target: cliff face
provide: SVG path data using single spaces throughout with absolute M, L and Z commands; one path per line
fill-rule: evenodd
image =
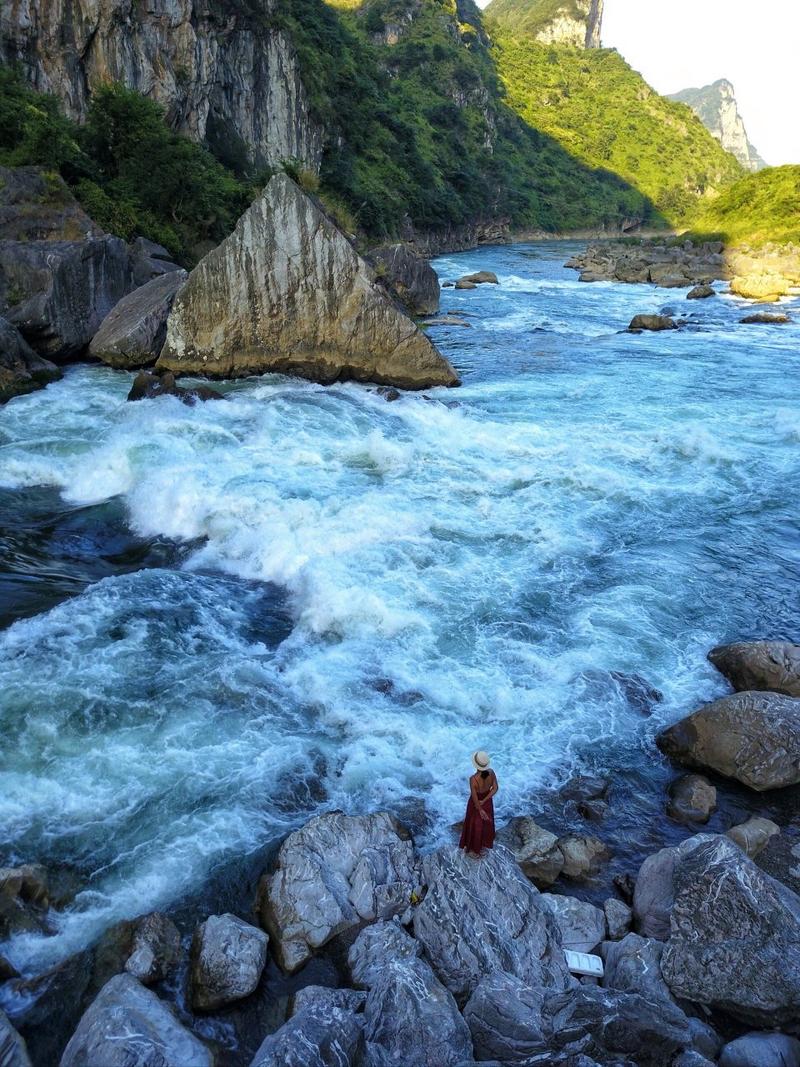
M 311 119 L 292 44 L 283 33 L 250 16 L 243 5 L 229 12 L 220 0 L 67 0 L 5 0 L 0 7 L 0 61 L 21 63 L 33 87 L 58 96 L 70 118 L 84 119 L 92 92 L 104 83 L 119 82 L 163 104 L 172 127 L 199 141 L 208 141 L 222 157 L 245 156 L 258 165 L 270 165 L 291 157 L 317 170 L 322 152 L 322 134 Z M 268 16 L 274 5 L 274 0 L 261 6 Z
M 488 9 L 488 14 L 499 19 L 510 30 L 527 34 L 542 44 L 583 48 L 601 48 L 601 37 L 604 0 L 493 0 Z
M 696 114 L 727 151 L 731 152 L 747 170 L 758 171 L 767 165 L 750 141 L 742 118 L 739 112 L 733 85 L 728 81 L 723 79 L 702 88 L 691 88 L 672 95 L 671 99 L 687 104 Z

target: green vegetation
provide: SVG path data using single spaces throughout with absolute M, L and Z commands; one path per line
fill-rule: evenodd
M 562 14 L 580 21 L 585 20 L 591 0 L 536 0 L 492 0 L 490 16 L 508 32 L 518 35 L 534 36 L 553 22 L 557 15 Z
M 765 169 L 745 177 L 726 190 L 705 208 L 694 221 L 692 232 L 701 238 L 716 237 L 729 245 L 747 244 L 755 247 L 773 242 L 779 244 L 800 243 L 800 164 Z
M 54 98 L 35 93 L 24 84 L 16 70 L 0 67 L 0 164 L 8 166 L 39 165 L 62 174 L 90 216 L 106 231 L 127 239 L 139 234 L 161 243 L 182 262 L 190 263 L 203 242 L 217 243 L 229 233 L 254 193 L 249 183 L 235 178 L 204 148 L 170 131 L 157 105 L 138 94 L 118 86 L 103 88 L 93 98 L 87 124 L 81 128 L 64 118 Z

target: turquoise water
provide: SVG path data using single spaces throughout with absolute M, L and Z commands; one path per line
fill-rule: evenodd
M 131 375 L 96 367 L 71 367 L 62 382 L 0 408 L 0 495 L 8 556 L 16 569 L 0 607 L 12 624 L 1 631 L 0 861 L 69 862 L 87 885 L 52 936 L 20 938 L 2 951 L 30 972 L 86 944 L 112 921 L 173 903 L 234 857 L 255 852 L 316 810 L 392 808 L 414 814 L 432 843 L 462 814 L 470 752 L 481 746 L 495 757 L 504 812 L 531 811 L 538 791 L 582 765 L 647 778 L 665 773 L 651 740 L 658 728 L 726 689 L 704 658 L 709 647 L 730 638 L 798 635 L 800 469 L 799 326 L 740 326 L 743 305 L 728 297 L 687 304 L 684 292 L 607 283 L 586 285 L 562 266 L 573 246 L 553 244 L 478 250 L 437 261 L 443 279 L 483 268 L 498 273 L 501 285 L 443 294 L 443 309 L 463 312 L 470 327 L 433 327 L 430 333 L 463 375 L 464 387 L 387 401 L 368 386 L 325 387 L 274 376 L 230 384 L 227 402 L 185 407 L 172 398 L 126 405 Z M 633 315 L 667 306 L 691 315 L 691 326 L 677 333 L 635 336 L 619 333 Z M 664 696 L 656 704 L 642 696 L 649 684 Z

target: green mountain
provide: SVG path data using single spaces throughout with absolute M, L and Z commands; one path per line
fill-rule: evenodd
M 787 165 L 779 167 L 768 168 L 745 177 L 727 189 L 701 212 L 694 222 L 692 230 L 700 236 L 713 235 L 731 245 L 749 245 L 756 247 L 773 242 L 779 244 L 800 243 L 800 165 Z
M 492 0 L 490 17 L 500 23 L 511 33 L 535 38 L 543 43 L 565 45 L 582 48 L 599 47 L 604 0 Z

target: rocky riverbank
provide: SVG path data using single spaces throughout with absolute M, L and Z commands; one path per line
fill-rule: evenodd
M 187 924 L 179 914 L 151 914 L 116 925 L 97 944 L 45 975 L 22 978 L 0 952 L 0 979 L 9 1016 L 0 1013 L 0 1048 L 11 1066 L 113 1067 L 136 1060 L 144 1064 L 249 1065 L 253 1067 L 468 1064 L 673 1065 L 797 1063 L 800 1050 L 800 882 L 798 828 L 790 806 L 783 826 L 759 814 L 717 833 L 702 829 L 718 813 L 728 778 L 747 789 L 751 812 L 775 814 L 775 798 L 800 783 L 800 646 L 769 640 L 714 648 L 708 656 L 737 691 L 702 708 L 658 736 L 661 749 L 693 771 L 675 778 L 664 801 L 674 842 L 647 855 L 637 868 L 609 882 L 600 875 L 620 845 L 608 832 L 616 785 L 594 777 L 575 778 L 560 793 L 562 818 L 574 811 L 593 832 L 551 832 L 540 815 L 519 814 L 502 827 L 495 849 L 477 861 L 449 845 L 426 852 L 404 824 L 390 813 L 320 815 L 289 835 L 254 879 L 252 904 L 200 915 Z M 0 871 L 0 939 L 33 930 L 47 935 L 76 891 L 75 879 L 31 865 Z M 605 963 L 602 980 L 579 978 L 567 969 L 563 948 L 599 954 Z

